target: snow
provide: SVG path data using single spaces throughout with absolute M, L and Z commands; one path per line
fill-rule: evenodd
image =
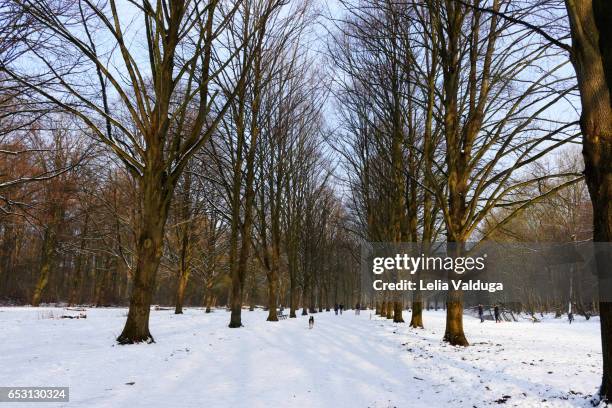
M 477 407 L 490 406 L 559 407 L 590 406 L 590 395 L 596 392 L 601 377 L 601 352 L 598 318 L 587 321 L 580 317 L 570 326 L 565 319 L 546 318 L 537 324 L 528 321 L 496 323 L 489 321 L 481 324 L 477 318 L 465 315 L 464 328 L 471 346 L 467 348 L 449 346 L 440 341 L 444 331 L 444 311 L 424 311 L 425 330 L 420 330 L 375 317 L 369 310 L 356 317 L 351 310 L 337 317 L 333 312 L 315 314 L 315 328 L 309 331 L 306 317 L 266 323 L 266 311 L 243 312 L 244 328 L 228 329 L 229 313 L 220 309 L 206 315 L 201 309 L 187 308 L 184 315 L 174 315 L 172 310 L 152 311 L 150 326 L 157 343 L 119 346 L 114 341 L 125 320 L 127 309 L 87 309 L 87 319 L 58 319 L 63 314 L 79 314 L 58 308 L 0 308 L 0 386 L 70 386 L 70 403 L 46 403 L 50 407 L 288 407 Z M 2 406 L 25 408 L 28 403 L 7 403 Z M 409 311 L 403 317 L 409 321 Z

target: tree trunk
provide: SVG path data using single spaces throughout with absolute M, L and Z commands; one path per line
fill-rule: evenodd
M 212 279 L 210 281 L 205 284 L 204 293 L 204 300 L 203 305 L 205 308 L 205 313 L 210 313 L 211 311 L 212 302 L 213 298 L 212 288 L 213 284 Z
M 232 328 L 237 328 L 242 327 L 241 316 L 243 297 L 243 290 L 246 272 L 246 257 L 244 260 L 242 255 L 245 250 L 244 245 L 241 251 L 240 260 L 236 269 L 232 275 L 232 283 L 230 304 L 231 306 L 231 313 L 229 327 Z
M 411 320 L 409 326 L 415 328 L 424 328 L 423 321 L 423 295 L 421 290 L 417 286 L 417 288 L 413 293 L 412 305 Z M 419 270 L 415 276 L 417 281 L 421 279 L 421 274 Z M 429 244 L 425 245 L 426 249 L 422 252 L 429 254 Z M 427 235 L 427 241 L 429 238 Z
M 277 296 L 277 273 L 274 266 L 268 273 L 268 314 L 267 321 L 278 321 L 277 312 L 277 304 L 276 300 Z
M 304 277 L 304 281 L 302 293 L 302 311 L 301 315 L 303 316 L 308 315 L 308 307 L 309 297 L 308 292 L 309 288 L 308 281 L 308 276 L 306 275 L 307 271 L 304 271 L 305 275 Z
M 190 267 L 191 259 L 191 239 L 193 224 L 191 220 L 192 215 L 191 204 L 191 174 L 187 171 L 184 176 L 184 181 L 183 190 L 181 195 L 180 216 L 183 223 L 180 232 L 180 245 L 179 272 L 176 296 L 175 314 L 182 314 L 184 301 L 185 292 L 191 271 Z
M 142 342 L 155 342 L 149 330 L 149 322 L 150 308 L 155 287 L 156 276 L 163 250 L 163 243 L 164 231 L 173 187 L 166 179 L 165 174 L 148 171 L 141 181 L 142 208 L 143 208 L 136 250 L 137 261 L 134 276 L 127 321 L 122 332 L 117 339 L 119 344 L 130 344 Z
M 410 327 L 417 328 L 424 328 L 422 316 L 423 309 L 423 305 L 422 294 L 420 290 L 418 290 L 413 293 L 414 298 L 412 304 L 412 311 L 411 316 Z
M 455 346 L 468 346 L 469 344 L 465 336 L 463 329 L 463 295 L 462 291 L 450 290 L 448 292 L 446 322 L 446 328 L 444 338 L 445 341 Z
M 240 275 L 236 274 L 237 275 L 232 276 L 232 284 L 230 305 L 231 309 L 231 313 L 229 327 L 232 328 L 237 328 L 242 327 L 241 319 L 242 297 L 242 287 Z
M 180 266 L 179 278 L 176 295 L 175 314 L 183 314 L 183 308 L 185 292 L 187 285 L 190 273 L 190 269 L 188 265 Z
M 394 323 L 404 323 L 403 315 L 402 314 L 403 310 L 403 305 L 401 301 L 397 301 L 393 302 L 393 319 Z
M 593 238 L 595 243 L 602 242 L 608 243 L 612 241 L 612 133 L 598 132 L 599 122 L 588 122 L 583 114 L 581 126 L 585 138 L 583 152 L 585 160 L 585 177 L 593 207 L 593 225 L 594 231 Z M 597 257 L 597 264 L 599 287 L 599 293 L 604 293 L 599 303 L 603 365 L 603 374 L 600 392 L 601 398 L 607 402 L 612 402 L 612 302 L 608 301 L 612 293 L 612 280 L 610 251 L 607 247 L 606 250 L 600 252 Z M 612 116 L 607 116 L 607 123 L 612 125 Z M 612 113 L 612 105 L 609 112 Z
M 117 340 L 120 344 L 129 344 L 141 342 L 155 342 L 149 330 L 149 316 L 156 275 L 163 247 L 162 246 L 163 228 L 159 228 L 152 226 L 140 234 L 137 250 L 138 257 L 127 320 L 124 328 Z
M 294 273 L 292 273 L 290 277 L 290 286 L 289 293 L 290 309 L 289 318 L 296 318 L 296 285 Z
M 581 98 L 582 110 L 580 124 L 583 136 L 583 152 L 585 164 L 585 177 L 593 207 L 594 242 L 612 242 L 612 43 L 612 4 L 606 0 L 592 0 L 572 1 L 566 0 L 572 39 L 572 50 L 571 59 L 575 69 Z M 600 316 L 603 366 L 603 373 L 600 394 L 601 398 L 608 402 L 612 401 L 612 303 L 600 298 L 599 307 Z M 605 253 L 597 257 L 599 293 L 606 293 L 608 297 L 612 291 L 610 261 Z
M 316 291 L 316 287 L 313 286 L 315 285 L 312 285 L 309 292 L 310 294 L 310 301 L 309 312 L 312 313 L 317 313 L 315 297 Z
M 69 298 L 68 305 L 73 306 L 79 302 L 80 289 L 82 285 L 83 263 L 84 256 L 83 255 L 85 248 L 86 244 L 86 238 L 88 233 L 89 215 L 87 212 L 85 216 L 83 233 L 82 233 L 79 251 L 77 255 L 76 265 L 71 285 Z
M 387 302 L 386 303 L 386 318 L 389 319 L 393 319 L 393 302 L 389 301 Z
M 56 236 L 55 225 L 51 223 L 45 230 L 43 241 L 42 250 L 41 263 L 39 271 L 39 275 L 32 299 L 32 306 L 38 307 L 41 301 L 43 292 L 47 285 L 50 273 L 53 266 L 56 241 Z
M 9 217 L 4 225 L 5 230 L 1 248 L 0 249 L 0 277 L 1 275 L 0 285 L 3 289 L 4 293 L 0 292 L 0 295 L 3 294 L 10 297 L 12 294 L 11 286 L 13 279 L 14 257 L 17 241 L 15 227 L 12 219 Z
M 252 216 L 254 196 L 253 184 L 254 180 L 254 164 L 253 166 L 254 146 L 251 153 L 249 151 L 249 157 L 247 161 L 247 170 L 244 219 L 240 229 L 241 243 L 238 264 L 233 268 L 232 272 L 231 307 L 231 314 L 229 328 L 237 328 L 242 327 L 241 318 L 243 295 L 243 290 L 247 269 L 247 264 L 249 255 L 252 224 Z M 240 205 L 238 200 L 237 209 L 239 215 L 240 210 Z M 239 191 L 234 194 L 240 195 Z M 241 185 L 238 184 L 238 190 Z
M 108 302 L 109 295 L 111 283 L 111 257 L 106 255 L 97 292 L 95 303 L 95 307 L 100 307 L 105 306 Z

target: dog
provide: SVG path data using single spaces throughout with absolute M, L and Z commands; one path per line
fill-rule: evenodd
M 309 319 L 309 329 L 312 329 L 314 326 L 314 316 L 310 316 Z

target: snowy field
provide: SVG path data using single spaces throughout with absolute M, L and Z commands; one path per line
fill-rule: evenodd
M 365 310 L 357 317 L 351 310 L 337 317 L 332 312 L 315 314 L 315 328 L 309 331 L 306 316 L 268 324 L 263 311 L 243 312 L 244 329 L 228 329 L 229 313 L 221 309 L 207 315 L 201 310 L 188 308 L 184 315 L 174 315 L 172 311 L 152 311 L 150 327 L 157 343 L 117 347 L 114 342 L 125 320 L 126 309 L 89 309 L 86 319 L 57 319 L 67 311 L 59 308 L 0 308 L 0 386 L 70 386 L 70 403 L 36 403 L 31 406 L 108 407 L 266 407 L 473 407 L 494 406 L 553 407 L 590 406 L 589 396 L 596 391 L 602 373 L 598 318 L 587 322 L 580 318 L 570 326 L 565 319 L 546 319 L 540 323 L 481 323 L 472 316 L 465 316 L 465 330 L 471 346 L 467 348 L 450 347 L 440 341 L 444 330 L 444 312 L 424 312 L 425 330 L 416 330 L 375 317 Z M 28 403 L 1 403 L 1 407 L 27 407 Z

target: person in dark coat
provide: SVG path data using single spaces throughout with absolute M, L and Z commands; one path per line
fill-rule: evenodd
M 337 303 L 335 303 L 334 307 L 334 311 L 337 316 L 338 314 L 338 310 L 339 308 Z
M 484 311 L 483 306 L 484 305 L 480 304 L 478 306 L 478 314 L 482 324 L 483 321 L 484 323 Z
M 494 315 L 496 323 L 502 322 L 501 321 L 499 307 L 498 305 L 495 305 L 494 310 Z

